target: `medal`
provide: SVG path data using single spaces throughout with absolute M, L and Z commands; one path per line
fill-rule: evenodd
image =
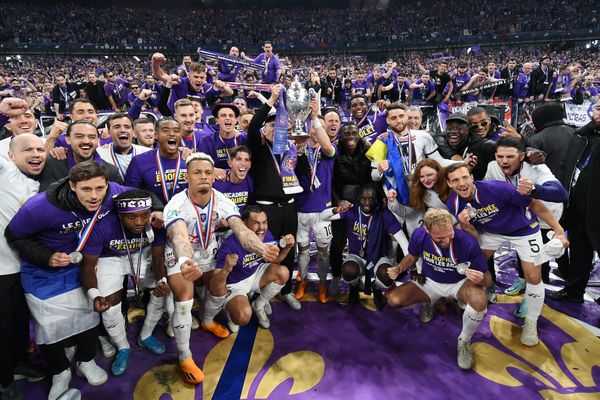
M 204 250 L 200 252 L 200 257 L 205 260 L 209 258 L 209 254 L 207 250 Z
M 364 250 L 361 248 L 359 252 L 359 255 L 362 259 L 364 256 Z
M 470 262 L 468 261 L 464 262 L 463 262 L 456 265 L 457 272 L 462 275 L 465 275 L 466 271 L 470 266 Z
M 83 258 L 83 257 L 82 253 L 78 251 L 74 251 L 69 254 L 71 264 L 77 264 L 81 262 Z
M 283 236 L 279 241 L 279 247 L 283 249 L 284 248 L 287 246 L 287 243 L 285 238 Z

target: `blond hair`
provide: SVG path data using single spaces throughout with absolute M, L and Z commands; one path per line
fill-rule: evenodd
M 433 227 L 441 228 L 453 225 L 453 218 L 451 214 L 447 210 L 441 209 L 434 209 L 432 208 L 427 211 L 424 216 L 424 223 L 425 227 L 429 230 Z
M 178 108 L 188 106 L 194 107 L 192 102 L 190 100 L 186 98 L 184 98 L 177 100 L 174 104 L 174 110 L 176 111 Z

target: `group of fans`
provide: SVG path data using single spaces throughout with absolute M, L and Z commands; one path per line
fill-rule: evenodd
M 109 377 L 94 361 L 98 337 L 107 356 L 114 356 L 111 374 L 124 375 L 131 350 L 122 309 L 126 299 L 127 277 L 131 276 L 136 297 L 145 293 L 146 315 L 136 343 L 154 354 L 165 353 L 165 345 L 152 333 L 166 310 L 169 320 L 167 333 L 175 337 L 183 380 L 196 385 L 204 379 L 189 346 L 194 325 L 224 339 L 255 316 L 261 328 L 270 328 L 271 299 L 277 297 L 295 311 L 309 288 L 310 243 L 316 241 L 317 298 L 323 304 L 338 296 L 342 280 L 349 286 L 348 303 L 357 304 L 361 291 L 372 296 L 378 309 L 425 303 L 420 320 L 430 322 L 435 302 L 453 297 L 464 310 L 462 331 L 457 341 L 457 364 L 466 371 L 474 366 L 469 341 L 496 297 L 494 253 L 508 241 L 519 256 L 520 276 L 506 293 L 525 295 L 515 314 L 525 318 L 520 341 L 530 347 L 538 344 L 537 320 L 543 306 L 550 261 L 556 257 L 566 288 L 548 295 L 557 300 L 582 302 L 595 251 L 600 248 L 593 172 L 600 167 L 600 101 L 594 104 L 592 121 L 578 131 L 564 124 L 561 101 L 584 88 L 587 97 L 596 102 L 593 71 L 584 71 L 578 62 L 554 72 L 547 56 L 533 62 L 510 59 L 504 69 L 491 62 L 469 73 L 465 65 L 451 65 L 441 59 L 431 71 L 420 65 L 415 81 L 399 77 L 394 59 L 368 71 L 356 71 L 352 81 L 339 80 L 336 68 L 325 71 L 310 70 L 302 85 L 319 95 L 310 98 L 305 134 L 281 138 L 281 129 L 291 129 L 282 115 L 286 87 L 289 91 L 295 78 L 285 72 L 268 41 L 261 54 L 252 59 L 234 47 L 214 65 L 184 56 L 181 66 L 165 71 L 166 56 L 155 52 L 145 80 L 129 82 L 106 70 L 104 83 L 91 71 L 85 90 L 57 74 L 49 105 L 57 117 L 47 136 L 36 137 L 36 104 L 26 100 L 28 87 L 13 79 L 0 104 L 0 122 L 8 132 L 0 144 L 0 217 L 5 234 L 0 245 L 0 313 L 4 322 L 0 338 L 0 386 L 5 399 L 20 399 L 14 378 L 43 379 L 45 373 L 26 360 L 28 311 L 35 322 L 35 340 L 53 378 L 48 399 L 70 399 L 71 362 L 90 385 L 102 385 Z M 480 100 L 504 97 L 519 106 L 532 100 L 542 103 L 531 114 L 537 134 L 526 137 L 481 106 L 447 116 L 443 133 L 434 136 L 422 128 L 422 106 L 438 108 L 452 99 L 463 101 L 461 91 L 499 82 L 464 95 Z M 114 110 L 99 129 L 97 109 Z M 199 321 L 191 314 L 195 297 L 200 301 Z

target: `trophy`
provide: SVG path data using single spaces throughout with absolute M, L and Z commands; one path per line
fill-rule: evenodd
M 297 75 L 296 77 L 290 86 L 286 91 L 286 101 L 289 120 L 293 124 L 292 137 L 310 137 L 309 133 L 305 132 L 304 124 L 310 112 L 309 102 L 315 94 L 314 90 L 307 91 L 299 81 Z

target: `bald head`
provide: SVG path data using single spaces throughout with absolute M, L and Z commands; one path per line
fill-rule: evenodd
M 13 138 L 10 143 L 8 155 L 20 171 L 26 174 L 35 176 L 41 173 L 45 164 L 46 154 L 43 142 L 40 138 L 33 134 L 27 133 L 23 133 Z

